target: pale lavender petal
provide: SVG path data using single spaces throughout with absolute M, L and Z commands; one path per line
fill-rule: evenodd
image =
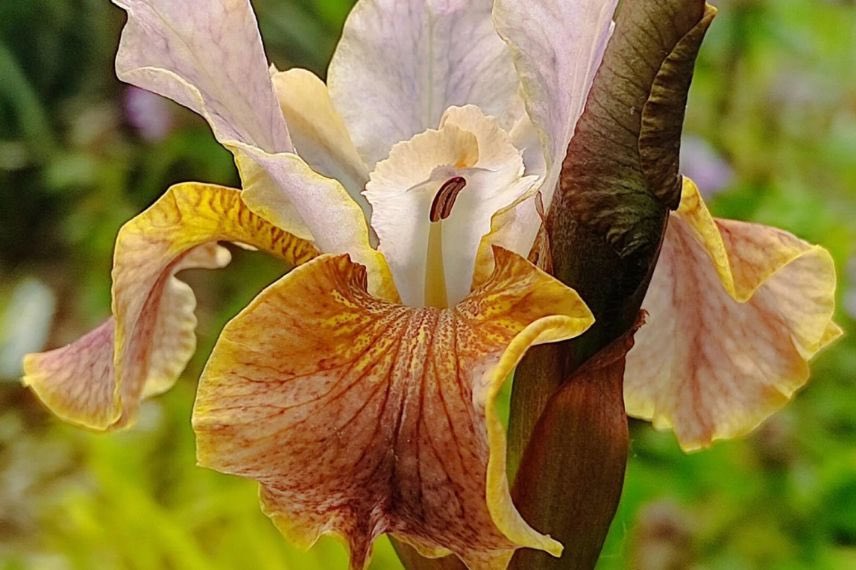
M 522 104 L 518 94 L 519 86 L 509 51 L 496 33 L 491 22 L 491 0 L 359 0 L 346 22 L 342 38 L 330 66 L 328 80 L 331 95 L 369 169 L 387 156 L 392 145 L 407 140 L 429 128 L 436 128 L 445 110 L 451 106 L 478 105 L 485 114 L 499 118 L 502 127 L 508 131 L 522 112 Z
M 117 75 L 124 81 L 167 97 L 197 112 L 207 119 L 217 139 L 222 143 L 234 141 L 254 145 L 268 152 L 292 151 L 291 141 L 274 93 L 262 44 L 254 14 L 248 0 L 113 0 L 115 4 L 128 12 L 128 22 L 123 33 L 116 62 Z
M 600 64 L 612 27 L 612 17 L 618 0 L 546 0 L 535 2 L 516 0 L 495 0 L 493 13 L 496 29 L 511 48 L 516 69 L 521 81 L 526 109 L 535 127 L 540 131 L 548 169 L 542 191 L 545 206 L 549 206 L 560 168 L 577 121 L 582 112 L 595 74 Z

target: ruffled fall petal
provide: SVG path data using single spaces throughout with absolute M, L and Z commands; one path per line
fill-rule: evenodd
M 826 250 L 809 244 L 784 231 L 760 225 L 712 218 L 693 183 L 685 179 L 680 209 L 671 216 L 661 256 L 643 306 L 649 313 L 649 323 L 637 333 L 635 347 L 628 356 L 625 391 L 628 414 L 652 420 L 657 428 L 673 428 L 684 449 L 704 447 L 716 439 L 736 437 L 750 431 L 786 403 L 809 378 L 808 360 L 841 333 L 832 321 L 836 278 L 832 258 Z
M 369 172 L 358 153 L 339 113 L 333 106 L 327 87 L 322 80 L 308 70 L 296 68 L 273 74 L 273 84 L 297 151 L 312 169 L 324 176 L 340 181 L 352 199 L 359 203 L 366 214 L 366 219 L 370 218 L 370 207 L 362 194 L 369 177 Z
M 387 259 L 403 301 L 412 306 L 424 306 L 426 297 L 426 276 L 437 268 L 426 262 L 432 223 L 429 215 L 433 201 L 446 181 L 459 177 L 467 184 L 458 194 L 449 216 L 435 227 L 442 244 L 443 280 L 449 304 L 455 304 L 469 293 L 473 279 L 476 252 L 482 237 L 489 232 L 492 215 L 518 199 L 533 186 L 537 177 L 523 177 L 524 167 L 521 154 L 513 145 L 509 136 L 493 118 L 485 116 L 476 106 L 450 107 L 444 115 L 438 130 L 428 130 L 394 146 L 387 159 L 377 164 L 366 190 L 366 196 L 373 207 L 372 226 L 380 239 L 379 249 Z
M 497 35 L 491 22 L 491 0 L 360 0 L 351 11 L 329 68 L 328 83 L 335 106 L 342 114 L 355 143 L 370 170 L 388 155 L 393 144 L 408 140 L 425 130 L 437 128 L 442 115 L 449 106 L 477 105 L 487 114 L 498 118 L 503 128 L 509 129 L 523 111 L 518 82 L 508 49 Z
M 367 563 L 374 538 L 388 531 L 426 554 L 456 553 L 471 569 L 503 569 L 514 549 L 523 546 L 559 553 L 562 546 L 528 526 L 511 503 L 505 472 L 505 433 L 494 408 L 498 390 L 530 345 L 576 337 L 592 323 L 591 314 L 575 293 L 513 253 L 496 249 L 496 270 L 490 279 L 453 309 L 413 308 L 381 301 L 366 293 L 366 271 L 343 256 L 323 256 L 299 268 L 265 291 L 224 329 L 201 380 L 193 419 L 201 465 L 260 481 L 263 509 L 287 537 L 308 548 L 322 533 L 343 535 L 349 545 L 354 569 L 363 569 Z
M 294 264 L 305 262 L 318 254 L 314 246 L 285 233 L 251 212 L 241 201 L 239 191 L 222 187 L 197 184 L 183 184 L 172 188 L 148 210 L 126 224 L 118 234 L 113 271 L 113 317 L 71 345 L 45 353 L 30 355 L 24 360 L 25 384 L 29 385 L 50 409 L 65 420 L 94 429 L 121 427 L 134 420 L 141 399 L 167 390 L 178 377 L 195 349 L 195 297 L 188 286 L 174 277 L 177 272 L 190 268 L 217 268 L 229 263 L 228 251 L 216 245 L 216 241 L 232 241 L 256 247 Z

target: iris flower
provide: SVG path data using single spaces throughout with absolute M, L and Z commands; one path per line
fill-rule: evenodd
M 254 299 L 223 331 L 201 378 L 193 416 L 200 465 L 259 481 L 263 509 L 286 536 L 306 547 L 326 532 L 341 535 L 349 545 L 352 568 L 365 568 L 375 537 L 388 532 L 430 557 L 454 553 L 471 568 L 504 568 L 515 549 L 526 546 L 559 555 L 562 545 L 528 526 L 511 502 L 505 464 L 505 435 L 494 404 L 501 386 L 531 345 L 573 338 L 591 326 L 592 315 L 577 294 L 527 260 L 556 186 L 563 159 L 611 30 L 615 0 L 359 0 L 349 16 L 325 82 L 306 70 L 269 68 L 249 0 L 113 0 L 129 14 L 117 57 L 117 73 L 122 80 L 173 99 L 204 116 L 216 137 L 234 155 L 244 190 L 194 183 L 177 185 L 119 232 L 114 258 L 112 318 L 70 346 L 26 358 L 25 381 L 54 412 L 69 421 L 96 429 L 115 429 L 132 423 L 142 400 L 170 388 L 194 350 L 194 294 L 174 274 L 189 267 L 222 268 L 229 255 L 217 242 L 231 242 L 265 251 L 297 267 Z M 804 381 L 805 360 L 831 338 L 831 267 L 827 254 L 779 231 L 711 220 L 689 184 L 647 304 L 652 316 L 632 356 L 627 392 L 632 411 L 674 429 L 691 446 L 749 429 Z M 725 376 L 743 373 L 745 386 Z M 656 368 L 645 360 L 656 351 Z

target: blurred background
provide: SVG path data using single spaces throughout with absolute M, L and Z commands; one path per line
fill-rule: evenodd
M 70 342 L 108 315 L 112 244 L 119 226 L 152 202 L 172 183 L 191 179 L 236 185 L 234 165 L 199 118 L 169 102 L 118 83 L 111 66 L 124 16 L 106 0 L 0 0 L 0 570 L 235 570 L 324 570 L 347 567 L 343 546 L 329 539 L 307 554 L 291 549 L 257 508 L 256 484 L 196 468 L 189 419 L 197 377 L 221 326 L 283 269 L 260 255 L 237 251 L 232 267 L 215 275 L 185 273 L 199 296 L 199 350 L 176 389 L 144 406 L 139 426 L 126 433 L 96 435 L 58 423 L 19 384 L 21 354 Z M 684 456 L 669 433 L 657 433 L 644 423 L 632 424 L 632 453 L 623 500 L 599 567 L 603 569 L 856 569 L 856 192 L 856 4 L 851 0 L 720 0 L 720 10 L 701 55 L 689 107 L 682 166 L 708 196 L 717 215 L 777 225 L 830 249 L 840 269 L 839 321 L 849 334 L 815 360 L 812 381 L 790 406 L 745 440 L 717 444 L 708 451 Z M 254 0 L 270 59 L 280 68 L 306 66 L 322 76 L 352 0 Z M 400 568 L 386 542 L 380 542 L 372 569 Z

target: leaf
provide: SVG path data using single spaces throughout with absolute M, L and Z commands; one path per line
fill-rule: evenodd
M 670 0 L 666 2 L 625 2 L 619 13 L 616 30 L 605 55 L 566 158 L 559 189 L 549 216 L 549 230 L 556 275 L 571 286 L 577 287 L 598 315 L 631 296 L 640 302 L 658 251 L 668 209 L 677 207 L 680 196 L 678 161 L 685 106 L 696 55 L 716 10 L 700 1 Z M 638 312 L 638 306 L 625 312 L 621 328 L 626 329 Z M 616 287 L 603 287 L 604 275 L 618 282 Z
M 716 10 L 700 0 L 640 0 L 622 2 L 615 28 L 565 159 L 558 189 L 545 225 L 554 275 L 578 291 L 597 318 L 589 332 L 569 343 L 532 350 L 517 369 L 512 398 L 509 437 L 509 466 L 519 465 L 514 488 L 515 503 L 530 524 L 564 543 L 566 554 L 559 560 L 524 550 L 516 554 L 510 568 L 533 570 L 591 568 L 595 564 L 617 505 L 626 458 L 626 432 L 615 427 L 627 422 L 621 402 L 621 377 L 612 388 L 605 378 L 599 390 L 591 388 L 591 379 L 576 373 L 603 359 L 610 344 L 628 334 L 636 321 L 657 260 L 670 209 L 677 207 L 680 196 L 678 161 L 684 113 L 696 55 Z M 598 477 L 577 477 L 596 470 Z M 597 425 L 610 427 L 598 432 Z

